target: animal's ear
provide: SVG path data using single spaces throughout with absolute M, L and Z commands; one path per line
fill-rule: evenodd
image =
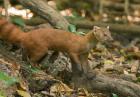
M 93 31 L 95 32 L 99 29 L 101 28 L 97 26 L 93 26 Z
M 99 31 L 97 30 L 100 30 L 100 27 L 96 26 L 93 26 L 93 34 L 96 38 L 97 40 L 99 36 L 99 32 L 98 34 Z
M 110 27 L 108 25 L 107 27 L 108 31 Z
M 97 26 L 93 26 L 93 29 L 99 29 L 101 28 Z

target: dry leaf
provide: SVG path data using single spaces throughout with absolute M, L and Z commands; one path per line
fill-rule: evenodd
M 17 90 L 17 92 L 20 96 L 25 97 L 31 97 L 31 96 L 28 92 L 20 90 Z

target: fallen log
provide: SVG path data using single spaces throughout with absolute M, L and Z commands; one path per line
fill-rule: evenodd
M 111 9 L 114 8 L 112 9 L 121 10 L 123 11 L 124 9 L 124 3 L 115 3 L 111 1 L 107 1 L 107 0 L 103 3 L 104 7 Z M 132 4 L 132 3 L 128 6 L 134 10 L 135 10 L 138 9 L 136 10 L 140 9 L 140 5 L 138 3 L 136 4 Z
M 102 91 L 107 92 L 107 91 L 111 93 L 114 93 L 122 97 L 130 97 L 128 96 L 133 97 L 140 97 L 140 85 L 127 81 L 121 79 L 113 78 L 108 77 L 103 75 L 98 74 L 95 79 L 93 78 L 94 79 L 90 81 L 91 85 L 92 88 L 93 86 L 93 89 Z
M 113 32 L 115 32 L 121 35 L 121 34 L 125 34 L 129 36 L 137 37 L 140 36 L 140 29 L 138 25 L 128 24 L 120 24 L 116 23 L 116 24 L 111 23 L 97 22 L 98 21 L 94 22 L 86 20 L 82 19 L 84 20 L 78 19 L 77 20 L 68 18 L 66 19 L 72 24 L 77 25 L 75 26 L 79 29 L 88 29 L 88 30 L 93 28 L 93 26 L 102 26 L 107 27 L 105 26 L 110 26 L 110 30 Z M 27 25 L 34 26 L 39 25 L 46 22 L 45 21 L 45 20 L 38 17 L 34 17 L 36 18 L 32 18 L 31 20 L 25 20 L 25 22 Z
M 132 0 L 133 3 L 140 3 L 140 0 Z
M 125 34 L 132 35 L 137 37 L 140 36 L 140 27 L 138 25 L 130 24 L 116 24 L 118 23 L 115 24 L 111 23 L 97 22 L 93 22 L 86 20 L 82 20 L 68 19 L 69 22 L 77 26 L 77 28 L 90 29 L 92 29 L 94 25 L 95 26 L 102 26 L 106 27 L 109 26 L 111 31 L 114 32 L 116 32 L 120 34 Z

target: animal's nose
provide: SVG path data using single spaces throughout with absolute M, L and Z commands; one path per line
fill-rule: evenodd
M 109 42 L 113 42 L 115 40 L 111 37 L 110 36 Z

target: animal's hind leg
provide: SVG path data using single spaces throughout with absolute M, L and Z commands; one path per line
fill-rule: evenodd
M 28 61 L 28 57 L 27 52 L 24 48 L 21 48 L 22 58 L 23 61 Z
M 21 48 L 22 57 L 22 61 L 26 62 L 25 63 L 29 65 L 29 64 L 33 64 L 32 63 L 29 58 L 28 54 L 30 53 L 26 52 L 28 51 L 23 48 Z
M 39 62 L 47 53 L 48 49 L 42 49 L 40 50 L 33 50 L 33 51 L 29 53 L 29 58 L 32 63 L 33 61 L 33 65 L 34 63 L 35 65 L 40 63 Z

